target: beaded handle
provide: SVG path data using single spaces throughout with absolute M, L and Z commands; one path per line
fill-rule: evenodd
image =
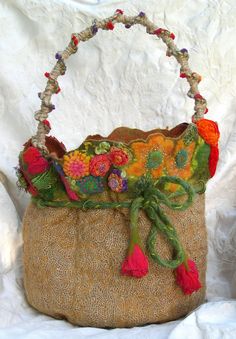
M 136 16 L 125 16 L 122 10 L 118 9 L 113 16 L 100 21 L 96 21 L 89 27 L 79 33 L 73 33 L 69 44 L 64 51 L 56 53 L 55 57 L 58 61 L 50 73 L 46 72 L 45 75 L 48 79 L 44 92 L 38 94 L 42 102 L 40 110 L 35 112 L 35 119 L 39 121 L 36 135 L 32 137 L 32 144 L 46 153 L 48 153 L 45 143 L 46 134 L 48 134 L 51 128 L 47 119 L 50 112 L 56 108 L 51 102 L 52 95 L 59 93 L 60 89 L 57 81 L 58 75 L 65 75 L 66 68 L 64 60 L 68 59 L 70 55 L 77 52 L 79 41 L 87 41 L 96 35 L 98 29 L 109 30 L 114 30 L 114 23 L 123 23 L 127 29 L 128 28 L 135 24 L 145 25 L 147 33 L 155 35 L 163 41 L 167 46 L 167 50 L 166 55 L 175 57 L 177 61 L 181 66 L 180 71 L 180 78 L 186 78 L 190 86 L 190 89 L 187 94 L 191 98 L 195 99 L 194 113 L 191 121 L 195 122 L 204 118 L 204 114 L 208 112 L 206 100 L 200 94 L 198 88 L 198 84 L 201 80 L 201 76 L 190 69 L 188 63 L 188 51 L 184 48 L 180 50 L 177 47 L 174 43 L 175 35 L 167 30 L 162 28 L 159 28 L 151 22 L 143 12 L 141 12 Z

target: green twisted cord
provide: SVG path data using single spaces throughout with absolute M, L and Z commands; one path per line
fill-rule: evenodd
M 161 208 L 155 203 L 153 203 L 145 209 L 148 216 L 152 222 L 152 226 L 149 233 L 147 241 L 147 249 L 151 258 L 155 261 L 162 266 L 174 269 L 180 265 L 184 261 L 185 257 L 185 253 L 183 248 L 178 238 L 176 231 L 172 226 L 168 219 L 165 215 L 161 210 Z M 158 254 L 155 248 L 156 244 L 157 236 L 158 232 L 163 233 L 173 247 L 175 251 L 176 255 L 176 259 L 166 260 L 161 258 Z
M 149 176 L 142 176 L 136 184 L 134 191 L 135 195 L 134 199 L 129 201 L 115 202 L 106 202 L 104 201 L 98 202 L 90 200 L 82 201 L 48 201 L 35 197 L 32 200 L 41 208 L 45 206 L 54 207 L 69 207 L 80 208 L 84 210 L 91 209 L 122 208 L 130 208 L 130 225 L 131 229 L 130 246 L 129 250 L 131 250 L 135 242 L 140 244 L 140 240 L 138 232 L 138 220 L 139 210 L 142 208 L 152 222 L 152 226 L 147 239 L 147 249 L 151 258 L 161 265 L 173 269 L 180 265 L 185 260 L 185 252 L 178 238 L 177 232 L 159 205 L 163 204 L 173 210 L 178 210 L 182 211 L 188 208 L 192 203 L 195 192 L 191 185 L 180 178 L 169 176 L 161 177 L 158 181 L 154 182 Z M 157 253 L 155 247 L 158 232 L 163 233 L 173 247 L 175 254 L 175 259 L 169 260 L 162 259 Z M 177 184 L 183 188 L 181 195 L 187 195 L 186 201 L 182 202 L 173 201 L 169 198 L 176 198 L 179 194 L 172 194 L 168 196 L 157 188 L 161 187 L 163 188 L 166 183 L 172 183 Z

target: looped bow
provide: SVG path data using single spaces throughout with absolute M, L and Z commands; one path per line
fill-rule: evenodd
M 135 192 L 136 197 L 131 204 L 130 213 L 131 234 L 130 237 L 129 254 L 136 243 L 139 246 L 141 246 L 138 231 L 138 217 L 139 209 L 144 209 L 147 215 L 152 222 L 152 225 L 147 240 L 147 249 L 151 258 L 159 264 L 166 267 L 174 269 L 184 262 L 185 258 L 185 253 L 175 229 L 161 207 L 162 203 L 173 210 L 180 210 L 182 211 L 188 208 L 191 204 L 195 193 L 190 184 L 180 178 L 169 176 L 161 177 L 158 181 L 154 182 L 150 177 L 144 176 L 136 183 Z M 172 245 L 175 252 L 175 258 L 168 260 L 162 259 L 158 254 L 155 248 L 157 236 L 158 233 L 162 233 Z M 163 188 L 169 183 L 176 184 L 182 187 L 175 195 L 169 196 L 165 193 Z M 181 202 L 174 199 L 179 195 L 187 195 L 186 201 Z M 162 187 L 162 191 L 158 189 Z

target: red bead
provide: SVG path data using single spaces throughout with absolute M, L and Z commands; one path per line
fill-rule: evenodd
M 46 72 L 44 73 L 45 77 L 49 78 L 50 77 L 50 73 L 48 72 Z
M 157 28 L 159 29 L 156 29 L 153 33 L 157 35 L 161 35 L 159 34 L 163 33 L 164 30 L 161 28 Z
M 204 113 L 205 114 L 209 113 L 208 112 L 208 108 L 207 107 Z
M 175 35 L 176 34 L 172 33 L 170 34 L 170 38 L 174 40 L 175 39 Z
M 72 38 L 73 41 L 75 46 L 77 46 L 79 42 L 78 38 L 77 37 L 73 35 Z
M 114 29 L 114 25 L 110 20 L 108 23 L 107 21 L 106 28 L 109 30 L 113 30 Z
M 188 76 L 184 73 L 180 73 L 180 77 L 182 78 L 186 78 Z
M 55 93 L 57 94 L 61 91 L 60 87 L 58 87 Z
M 119 14 L 123 14 L 125 12 L 123 10 L 119 9 L 118 8 L 115 12 Z
M 50 130 L 51 128 L 51 126 L 49 121 L 47 120 L 43 120 L 42 123 L 48 127 L 49 127 Z
M 194 99 L 199 100 L 203 99 L 203 98 L 198 92 L 196 95 L 195 93 Z

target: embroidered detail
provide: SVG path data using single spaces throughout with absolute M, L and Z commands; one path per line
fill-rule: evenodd
M 92 158 L 90 164 L 90 174 L 94 176 L 100 176 L 102 177 L 106 175 L 110 168 L 111 164 L 111 163 L 107 155 L 103 154 L 99 155 L 97 155 Z
M 127 179 L 122 178 L 121 173 L 121 171 L 117 169 L 113 169 L 111 173 L 108 178 L 108 185 L 112 191 L 119 192 L 123 192 L 128 190 L 128 184 Z
M 104 186 L 103 179 L 100 177 L 95 177 L 90 175 L 90 176 L 83 177 L 83 178 L 76 182 L 77 187 L 78 185 L 79 191 L 83 194 L 89 194 L 100 193 L 104 191 Z
M 148 154 L 146 166 L 149 169 L 153 169 L 158 168 L 161 164 L 163 160 L 163 155 L 161 151 L 153 151 Z
M 66 175 L 74 179 L 78 179 L 84 176 L 89 175 L 89 169 L 90 157 L 76 150 L 66 155 L 64 155 L 63 160 L 63 169 Z
M 175 157 L 176 165 L 179 168 L 184 168 L 186 166 L 188 158 L 188 152 L 184 149 L 183 149 L 179 151 L 178 152 Z

